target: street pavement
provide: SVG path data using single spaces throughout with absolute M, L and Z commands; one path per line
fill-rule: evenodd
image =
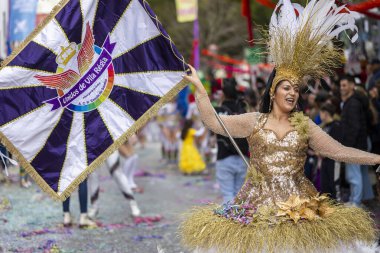
M 160 143 L 150 143 L 143 149 L 138 149 L 140 166 L 136 177 L 136 182 L 145 189 L 144 194 L 136 194 L 136 198 L 142 211 L 142 217 L 158 221 L 149 223 L 143 222 L 139 224 L 131 217 L 128 203 L 107 171 L 100 170 L 100 180 L 101 190 L 99 203 L 100 211 L 97 220 L 99 227 L 92 229 L 79 229 L 76 224 L 71 228 L 63 228 L 62 223 L 62 204 L 52 200 L 35 185 L 28 189 L 20 188 L 18 181 L 18 172 L 15 168 L 10 170 L 10 180 L 14 183 L 6 184 L 0 184 L 0 253 L 8 252 L 29 253 L 39 252 L 48 253 L 74 253 L 78 252 L 95 253 L 156 253 L 159 246 L 166 253 L 189 253 L 181 246 L 177 228 L 181 220 L 181 215 L 193 206 L 209 203 L 220 203 L 221 199 L 215 186 L 215 178 L 211 176 L 182 176 L 175 164 L 168 164 L 160 160 Z M 79 218 L 79 208 L 77 192 L 72 195 L 71 204 L 71 211 L 77 223 Z M 380 206 L 378 200 L 367 203 L 368 208 L 374 215 L 375 221 L 379 224 Z M 213 175 L 214 169 L 210 167 L 211 175 Z
M 210 202 L 217 203 L 221 201 L 212 176 L 182 176 L 175 164 L 168 164 L 160 161 L 160 145 L 156 143 L 150 143 L 143 149 L 138 149 L 139 159 L 140 164 L 136 179 L 137 184 L 145 189 L 143 194 L 136 194 L 136 198 L 142 211 L 142 217 L 149 217 L 160 221 L 148 223 L 144 222 L 137 224 L 131 216 L 129 205 L 122 195 L 116 184 L 107 171 L 100 170 L 100 180 L 101 190 L 99 203 L 100 211 L 97 220 L 99 227 L 92 229 L 79 229 L 76 224 L 71 228 L 64 228 L 62 224 L 63 216 L 61 203 L 52 200 L 35 185 L 27 189 L 21 188 L 18 183 L 18 172 L 15 168 L 10 170 L 12 184 L 0 184 L 0 253 L 5 252 L 32 253 L 36 252 L 53 253 L 96 252 L 129 253 L 152 253 L 157 251 L 157 245 L 166 253 L 188 252 L 181 246 L 177 228 L 180 222 L 181 215 L 195 205 L 202 205 Z M 77 191 L 71 197 L 71 212 L 75 218 L 76 223 L 79 218 L 79 207 Z

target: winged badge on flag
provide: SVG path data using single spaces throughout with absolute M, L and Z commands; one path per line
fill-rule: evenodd
M 3 64 L 0 70 L 0 139 L 16 157 L 42 189 L 49 193 L 54 199 L 65 200 L 78 185 L 130 136 L 148 121 L 165 103 L 173 98 L 186 84 L 182 77 L 188 71 L 188 67 L 154 13 L 145 0 L 62 0 L 50 15 Z
M 98 107 L 109 95 L 113 87 L 114 75 L 114 71 L 111 54 L 114 48 L 116 43 L 111 44 L 108 36 L 101 48 L 94 45 L 94 38 L 89 24 L 87 22 L 85 36 L 77 55 L 77 46 L 75 42 L 71 42 L 69 46 L 65 48 L 61 47 L 61 53 L 55 58 L 58 65 L 57 74 L 53 75 L 35 75 L 35 78 L 48 88 L 57 89 L 59 97 L 47 101 L 45 102 L 53 104 L 52 110 L 55 110 L 63 106 L 73 111 L 84 112 L 90 111 Z M 97 60 L 93 62 L 95 54 L 97 54 Z M 79 74 L 74 70 L 79 69 Z

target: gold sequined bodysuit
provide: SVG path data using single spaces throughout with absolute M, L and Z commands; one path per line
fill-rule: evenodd
M 247 113 L 242 115 L 220 116 L 232 136 L 236 138 L 247 138 L 250 148 L 251 157 L 245 183 L 232 203 L 194 208 L 180 227 L 183 242 L 189 249 L 196 249 L 200 252 L 246 253 L 257 252 L 342 252 L 341 246 L 355 247 L 357 242 L 368 244 L 373 243 L 377 237 L 373 222 L 368 213 L 359 208 L 340 205 L 334 202 L 326 196 L 320 196 L 310 181 L 304 175 L 303 170 L 308 146 L 321 155 L 342 162 L 362 164 L 377 164 L 380 160 L 380 156 L 343 146 L 328 135 L 308 118 L 301 113 L 296 113 L 288 119 L 294 128 L 280 138 L 273 130 L 265 128 L 268 115 L 259 113 Z M 209 129 L 218 134 L 226 135 L 216 118 L 207 94 L 197 94 L 196 100 L 202 120 Z

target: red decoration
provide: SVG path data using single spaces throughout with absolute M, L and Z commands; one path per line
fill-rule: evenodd
M 214 58 L 218 60 L 226 63 L 238 65 L 243 64 L 247 64 L 247 62 L 239 60 L 234 59 L 230 57 L 221 55 L 215 54 L 210 51 L 206 49 L 203 49 L 201 53 L 202 53 L 202 55 L 208 56 Z
M 255 0 L 262 5 L 267 7 L 270 8 L 274 9 L 276 5 L 269 0 Z
M 361 11 L 361 13 L 366 15 L 367 16 L 371 18 L 378 19 L 380 19 L 380 15 L 378 14 L 367 11 Z
M 242 0 L 241 3 L 241 12 L 242 16 L 248 17 L 249 15 L 250 10 L 249 7 L 249 0 Z
M 367 16 L 371 18 L 378 19 L 380 19 L 380 15 L 378 14 L 369 12 L 369 10 L 378 7 L 380 7 L 380 0 L 369 0 L 364 2 L 356 4 L 347 4 L 347 6 L 351 11 L 355 11 L 366 15 Z
M 242 16 L 245 16 L 247 20 L 248 39 L 250 46 L 253 46 L 253 39 L 254 39 L 253 35 L 253 31 L 251 13 L 250 4 L 250 0 L 242 0 L 241 4 L 242 10 Z
M 367 11 L 374 8 L 379 7 L 380 7 L 380 0 L 371 0 L 356 4 L 351 4 L 349 5 L 349 9 L 352 11 L 362 12 Z
M 369 0 L 364 2 L 356 4 L 347 4 L 347 6 L 351 11 L 355 11 L 366 15 L 371 18 L 378 19 L 380 19 L 380 15 L 378 14 L 369 12 L 368 10 L 378 7 L 380 7 L 380 0 Z M 274 9 L 276 5 L 269 0 L 255 0 L 262 5 L 266 6 L 266 7 Z M 335 2 L 342 4 L 339 0 Z M 241 0 L 243 1 L 245 0 Z

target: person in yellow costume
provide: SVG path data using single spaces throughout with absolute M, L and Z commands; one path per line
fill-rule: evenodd
M 206 165 L 201 156 L 196 146 L 195 142 L 197 137 L 201 137 L 205 132 L 205 128 L 203 127 L 198 130 L 193 128 L 193 120 L 189 119 L 185 121 L 181 134 L 182 144 L 179 161 L 179 168 L 181 172 L 187 175 L 192 174 L 199 173 L 205 170 Z
M 380 156 L 344 146 L 332 138 L 298 109 L 301 86 L 305 75 L 316 79 L 330 73 L 338 66 L 341 52 L 331 44 L 331 39 L 348 29 L 356 32 L 354 14 L 344 6 L 337 6 L 334 0 L 311 0 L 305 8 L 288 0 L 280 0 L 272 16 L 269 31 L 268 51 L 275 66 L 263 96 L 260 111 L 238 115 L 219 116 L 233 138 L 247 138 L 251 155 L 245 183 L 233 201 L 222 205 L 209 205 L 192 209 L 180 226 L 180 232 L 183 244 L 198 253 L 341 253 L 376 252 L 377 234 L 374 223 L 369 214 L 361 208 L 339 204 L 325 195 L 320 195 L 313 185 L 304 175 L 303 168 L 309 147 L 323 156 L 342 162 L 373 165 L 380 164 Z M 192 74 L 184 77 L 196 86 L 196 100 L 202 120 L 208 128 L 218 134 L 227 135 L 214 113 L 211 103 L 193 67 Z

